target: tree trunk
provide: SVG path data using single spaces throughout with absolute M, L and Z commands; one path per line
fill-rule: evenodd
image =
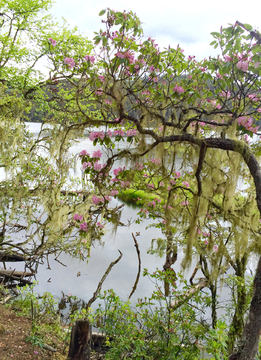
M 255 360 L 258 350 L 260 334 L 261 326 L 261 256 L 259 260 L 255 277 L 254 282 L 253 297 L 251 303 L 248 317 L 246 323 L 244 327 L 243 332 L 240 343 L 237 353 L 230 355 L 229 360 Z
M 91 349 L 91 326 L 87 320 L 83 321 L 76 321 L 76 322 L 73 326 L 71 334 L 71 337 L 69 353 L 69 358 L 72 360 L 88 360 L 90 359 Z

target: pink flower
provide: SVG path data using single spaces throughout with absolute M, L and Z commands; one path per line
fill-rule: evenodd
M 76 221 L 82 221 L 83 219 L 83 215 L 74 214 L 73 219 Z
M 95 195 L 92 197 L 92 200 L 93 204 L 98 205 L 101 201 L 100 197 L 99 197 Z
M 135 129 L 130 129 L 126 131 L 126 135 L 129 136 L 136 136 L 137 132 L 137 130 Z
M 119 193 L 118 190 L 111 190 L 111 191 L 110 195 L 113 196 L 119 195 L 117 194 Z
M 179 94 L 184 92 L 185 90 L 180 86 L 176 85 L 173 89 L 173 91 L 175 91 L 179 93 Z
M 185 202 L 181 202 L 181 205 L 185 206 L 189 204 L 189 202 L 187 201 L 183 201 Z
M 161 159 L 153 159 L 150 161 L 156 165 L 160 165 L 161 163 Z
M 241 60 L 237 63 L 236 67 L 237 65 L 237 68 L 243 70 L 245 73 L 248 69 L 248 62 L 246 62 Z
M 114 136 L 124 136 L 124 131 L 121 129 L 117 129 L 115 130 L 114 130 L 113 134 L 114 132 Z
M 50 41 L 53 46 L 56 46 L 57 45 L 57 41 L 52 39 L 53 38 L 48 38 L 49 42 Z
M 142 170 L 143 168 L 143 164 L 139 163 L 135 163 L 135 168 L 139 170 Z
M 103 153 L 99 150 L 95 151 L 94 151 L 92 155 L 93 158 L 101 158 L 102 154 Z
M 97 224 L 97 228 L 98 226 L 100 229 L 104 228 L 104 225 L 99 222 L 97 222 L 96 226 Z
M 159 131 L 162 132 L 164 127 L 162 125 L 160 128 L 159 126 Z
M 86 222 L 82 223 L 80 225 L 80 230 L 86 232 L 88 231 L 88 227 Z
M 87 155 L 88 156 L 91 154 L 87 153 L 87 151 L 86 150 L 82 150 L 79 154 L 80 157 Z
M 147 184 L 147 187 L 150 188 L 154 189 L 155 188 L 154 184 Z
M 189 183 L 185 181 L 182 183 L 182 184 L 188 188 L 189 188 Z
M 224 55 L 225 62 L 229 62 L 233 60 L 232 59 L 229 55 Z
M 120 167 L 118 168 L 113 170 L 113 174 L 117 177 L 119 173 L 123 171 L 124 170 Z
M 106 194 L 105 198 L 107 201 L 111 201 L 111 197 L 107 195 Z
M 163 184 L 165 183 L 161 182 L 158 184 L 162 187 L 165 185 Z
M 181 173 L 176 171 L 174 173 L 174 178 L 179 178 L 181 175 Z
M 95 62 L 95 58 L 96 57 L 87 55 L 84 57 L 85 61 L 91 61 L 89 62 L 93 63 Z
M 94 163 L 93 167 L 95 171 L 100 171 L 102 167 L 102 163 L 101 165 L 98 161 Z
M 218 246 L 216 245 L 215 244 L 213 248 L 216 253 L 218 252 Z
M 64 60 L 64 64 L 68 65 L 70 67 L 68 68 L 73 68 L 75 66 L 75 62 L 74 59 L 66 57 Z

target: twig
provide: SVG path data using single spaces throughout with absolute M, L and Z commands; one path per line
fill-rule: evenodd
M 135 245 L 134 246 L 136 247 L 137 257 L 138 255 L 139 264 L 137 276 L 132 290 L 130 295 L 129 296 L 129 300 L 135 291 L 136 291 L 137 285 L 139 281 L 141 269 L 141 265 L 140 252 L 138 245 L 138 243 L 133 233 L 132 232 L 132 236 L 134 240 Z
M 120 255 L 115 261 L 111 262 L 111 263 L 104 274 L 97 287 L 97 288 L 92 297 L 88 302 L 86 306 L 86 309 L 88 309 L 96 299 L 106 278 L 110 272 L 113 266 L 117 264 L 121 259 L 123 254 L 122 254 L 120 250 L 118 250 L 120 254 Z

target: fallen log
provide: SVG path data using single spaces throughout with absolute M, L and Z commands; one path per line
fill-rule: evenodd
M 12 270 L 0 269 L 0 276 L 3 275 L 12 275 L 20 277 L 28 277 L 33 276 L 36 274 L 32 272 L 18 271 Z
M 21 254 L 17 253 L 8 254 L 8 253 L 0 251 L 0 262 L 13 262 L 26 261 L 27 259 L 27 257 Z

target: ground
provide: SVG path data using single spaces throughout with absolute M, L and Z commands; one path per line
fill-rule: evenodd
M 26 343 L 26 339 L 30 334 L 31 324 L 31 320 L 28 318 L 19 316 L 12 310 L 7 308 L 0 304 L 0 360 L 8 360 L 12 359 L 17 360 L 27 360 L 31 359 L 38 360 L 65 360 L 67 356 L 63 356 L 59 353 L 53 353 L 50 351 L 42 349 L 38 346 L 33 346 L 31 342 L 27 341 Z

